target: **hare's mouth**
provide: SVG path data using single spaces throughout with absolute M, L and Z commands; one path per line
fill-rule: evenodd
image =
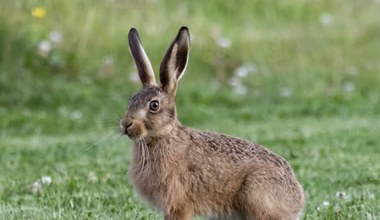
M 131 139 L 133 140 L 138 139 L 142 137 L 143 137 L 143 136 L 142 132 L 138 129 L 135 128 L 135 129 L 129 127 L 127 128 L 121 128 L 121 130 L 122 134 L 126 135 Z
M 125 126 L 122 125 L 122 122 L 120 127 L 122 134 L 127 135 L 130 139 L 134 140 L 144 138 L 146 135 L 147 137 L 147 131 L 145 128 L 145 126 L 141 126 L 140 124 L 136 123 L 130 123 Z
M 142 138 L 143 136 L 141 134 L 132 132 L 126 132 L 128 133 L 124 133 L 132 140 L 137 140 Z

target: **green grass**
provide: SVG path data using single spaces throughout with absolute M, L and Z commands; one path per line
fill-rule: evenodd
M 156 70 L 165 49 L 182 24 L 189 26 L 192 36 L 192 49 L 187 72 L 181 81 L 177 99 L 178 115 L 183 124 L 199 129 L 214 130 L 241 137 L 263 144 L 288 159 L 305 189 L 307 201 L 303 219 L 380 219 L 380 88 L 380 39 L 380 3 L 374 0 L 357 1 L 329 0 L 307 1 L 303 0 L 289 1 L 190 2 L 164 1 L 104 1 L 92 2 L 68 0 L 64 1 L 27 1 L 15 0 L 0 3 L 0 219 L 161 219 L 161 215 L 147 207 L 134 191 L 127 174 L 130 160 L 131 141 L 117 133 L 118 123 L 126 108 L 128 97 L 138 91 L 140 85 L 129 78 L 135 67 L 129 54 L 126 36 L 130 27 L 137 27 L 148 54 Z M 51 31 L 58 31 L 63 37 L 62 42 L 54 45 L 47 57 L 37 55 L 40 41 L 49 40 Z M 235 86 L 230 85 L 231 79 L 237 79 L 234 72 L 241 66 L 254 68 Z M 46 15 L 41 19 L 31 16 L 31 10 L 39 6 L 46 9 Z M 230 47 L 219 47 L 217 41 L 230 39 Z M 236 87 L 243 87 L 248 90 L 242 96 L 235 93 Z M 42 183 L 41 177 L 51 176 L 51 184 Z

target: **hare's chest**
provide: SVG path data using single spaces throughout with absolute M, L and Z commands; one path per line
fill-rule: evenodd
M 142 198 L 154 207 L 158 209 L 162 209 L 162 182 L 160 173 L 161 173 L 159 166 L 152 161 L 149 161 L 144 164 L 138 163 L 133 163 L 130 171 L 130 175 L 134 186 L 136 190 Z

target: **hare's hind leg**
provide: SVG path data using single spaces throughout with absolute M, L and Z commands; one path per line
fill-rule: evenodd
M 241 197 L 240 203 L 242 207 L 242 212 L 245 217 L 244 219 L 251 219 L 258 220 L 256 219 L 265 220 L 298 220 L 300 215 L 300 211 L 285 207 L 281 203 L 281 199 L 277 200 L 271 195 L 266 192 L 265 193 L 265 189 L 254 188 L 249 192 L 245 195 Z
M 239 208 L 246 219 L 275 220 L 299 220 L 303 207 L 304 202 L 303 199 L 302 189 L 298 188 L 298 185 L 294 185 L 288 181 L 278 179 L 274 176 L 262 175 L 257 175 L 255 174 L 247 178 L 236 198 L 239 205 Z

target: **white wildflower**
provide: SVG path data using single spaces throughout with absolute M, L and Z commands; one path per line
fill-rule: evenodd
M 102 66 L 102 71 L 101 73 L 105 76 L 111 75 L 113 73 L 114 69 L 114 58 L 112 56 L 108 56 L 104 58 Z
M 372 193 L 371 192 L 368 196 L 369 199 L 375 199 L 375 195 Z
M 38 194 L 42 193 L 42 185 L 40 180 L 35 181 L 32 185 L 31 190 L 33 194 Z
M 347 70 L 347 74 L 352 75 L 352 76 L 357 75 L 358 71 L 356 67 L 352 65 L 350 66 L 348 66 L 346 72 Z
M 333 16 L 329 13 L 324 13 L 319 16 L 319 20 L 320 24 L 324 25 L 325 26 L 331 25 L 334 21 L 334 20 Z
M 257 69 L 257 65 L 253 63 L 249 63 L 238 67 L 234 70 L 234 76 L 241 78 L 243 78 L 247 76 L 248 74 L 252 73 L 256 73 Z
M 322 204 L 323 207 L 327 207 L 331 204 L 327 201 L 323 201 Z
M 311 132 L 312 133 L 310 128 L 303 128 L 302 131 L 302 135 L 306 138 L 310 137 L 311 136 Z
M 280 89 L 280 95 L 284 97 L 287 97 L 292 96 L 293 92 L 291 88 L 287 87 L 284 87 Z
M 62 42 L 62 38 L 63 39 L 61 34 L 57 31 L 52 31 L 54 32 L 51 32 L 49 36 L 51 41 L 55 44 L 60 44 Z
M 212 81 L 211 86 L 212 89 L 215 90 L 219 90 L 221 86 L 219 81 L 215 80 L 216 81 Z
M 228 80 L 228 84 L 233 87 L 235 86 L 239 86 L 241 85 L 241 81 L 240 79 L 236 77 L 233 77 Z
M 334 212 L 337 213 L 341 213 L 342 212 L 342 208 L 338 205 L 335 205 L 334 208 Z
M 231 39 L 224 37 L 220 37 L 216 39 L 216 43 L 219 47 L 223 48 L 227 48 L 231 47 Z
M 366 213 L 367 219 L 368 220 L 375 220 L 378 218 L 374 216 L 374 214 L 366 212 L 368 213 Z
M 88 175 L 88 181 L 92 183 L 94 183 L 98 182 L 98 178 L 95 172 L 89 172 Z
M 247 87 L 241 84 L 239 85 L 237 85 L 233 87 L 233 92 L 237 95 L 246 95 L 248 91 Z
M 232 77 L 228 82 L 231 87 L 232 87 L 233 91 L 236 95 L 246 95 L 248 91 L 248 90 L 246 86 L 242 84 L 241 79 L 236 77 Z
M 129 76 L 129 80 L 132 82 L 139 82 L 139 80 L 140 80 L 138 75 L 137 72 L 132 72 L 134 73 L 130 73 Z
M 355 84 L 353 82 L 349 82 L 344 85 L 344 90 L 347 92 L 353 92 L 355 89 Z
M 337 199 L 349 200 L 350 198 L 348 194 L 346 192 L 342 191 L 343 192 L 338 191 L 335 195 Z
M 103 175 L 102 181 L 103 183 L 108 181 L 108 180 L 112 179 L 112 175 L 109 173 L 107 173 L 104 177 Z
M 71 117 L 73 120 L 77 120 L 81 118 L 82 118 L 83 115 L 82 112 L 78 111 L 74 111 L 73 113 L 72 111 Z
M 40 42 L 38 46 L 38 54 L 42 57 L 46 58 L 49 54 L 51 50 L 52 47 L 50 41 L 44 40 Z
M 50 185 L 52 182 L 52 178 L 49 176 L 43 176 L 41 179 L 41 183 L 44 185 Z

